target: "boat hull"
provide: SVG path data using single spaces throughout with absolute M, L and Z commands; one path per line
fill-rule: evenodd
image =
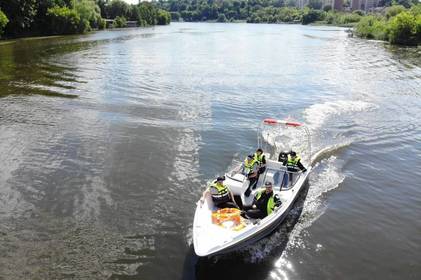
M 308 176 L 310 172 L 307 172 L 304 177 L 301 181 L 299 185 L 294 188 L 294 194 L 292 200 L 288 201 L 289 205 L 285 210 L 269 224 L 262 228 L 257 227 L 255 232 L 249 236 L 216 251 L 205 254 L 198 254 L 195 249 L 195 252 L 198 257 L 209 257 L 221 255 L 237 251 L 245 247 L 255 243 L 269 235 L 275 231 L 285 219 L 294 205 L 302 190 L 304 185 L 308 182 Z

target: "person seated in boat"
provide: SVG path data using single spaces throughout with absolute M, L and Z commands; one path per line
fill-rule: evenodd
M 288 179 L 292 184 L 293 180 L 293 175 L 294 173 L 299 171 L 300 169 L 302 172 L 306 172 L 307 170 L 303 165 L 300 160 L 302 159 L 297 155 L 295 151 L 290 151 L 287 155 L 287 157 L 285 161 L 284 160 L 283 165 L 287 167 L 288 175 L 289 175 L 286 183 L 285 184 L 286 187 L 288 184 Z
M 256 219 L 260 219 L 264 218 L 269 215 L 273 212 L 276 206 L 280 206 L 281 202 L 278 196 L 273 194 L 273 187 L 271 182 L 265 182 L 265 188 L 261 188 L 256 194 L 253 200 L 253 204 L 250 206 L 246 206 L 243 208 L 244 212 L 243 212 L 245 216 L 251 218 Z
M 248 155 L 244 162 L 242 166 L 242 173 L 246 176 L 249 181 L 249 185 L 246 191 L 245 192 L 245 196 L 248 197 L 250 195 L 251 191 L 255 186 L 257 182 L 258 178 L 258 167 L 257 163 L 254 159 L 254 155 Z
M 260 148 L 258 148 L 254 154 L 254 158 L 253 158 L 257 165 L 258 169 L 258 175 L 262 174 L 265 172 L 266 168 L 266 161 L 264 153 L 263 155 L 263 150 Z
M 233 193 L 230 191 L 228 187 L 223 184 L 223 182 L 225 179 L 224 175 L 223 177 L 219 177 L 214 181 L 212 183 L 204 192 L 200 201 L 203 202 L 205 197 L 208 192 L 211 196 L 215 206 L 219 208 L 239 208 L 236 203 L 234 199 Z
M 289 154 L 288 151 L 281 151 L 279 154 L 278 158 L 278 162 L 282 162 L 283 163 L 287 161 L 288 155 Z

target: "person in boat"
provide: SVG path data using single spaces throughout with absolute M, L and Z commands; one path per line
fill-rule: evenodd
M 233 193 L 230 191 L 228 187 L 223 184 L 223 182 L 225 179 L 224 175 L 223 177 L 219 177 L 214 181 L 212 183 L 204 192 L 200 201 L 203 202 L 205 197 L 207 193 L 211 193 L 210 194 L 214 203 L 216 207 L 221 208 L 239 208 L 234 199 Z
M 281 151 L 279 154 L 278 158 L 278 162 L 282 162 L 283 163 L 287 161 L 288 156 L 289 152 L 287 151 Z
M 258 167 L 257 163 L 254 159 L 254 155 L 248 155 L 243 164 L 242 168 L 243 172 L 242 173 L 246 176 L 249 181 L 249 185 L 246 191 L 245 190 L 245 195 L 247 198 L 250 194 L 252 189 L 253 189 L 257 183 L 258 177 Z
M 243 212 L 245 216 L 251 218 L 256 219 L 260 219 L 264 218 L 269 215 L 273 212 L 276 206 L 280 206 L 281 202 L 278 196 L 273 194 L 273 187 L 271 182 L 265 182 L 265 188 L 261 188 L 256 194 L 253 200 L 253 204 L 250 206 L 246 206 L 243 208 L 244 212 Z
M 293 181 L 293 174 L 301 170 L 302 172 L 306 172 L 307 170 L 300 161 L 301 159 L 296 153 L 295 151 L 290 151 L 287 155 L 286 160 L 283 161 L 283 165 L 287 167 L 288 175 L 289 175 L 287 181 L 284 185 L 286 186 L 288 185 L 288 181 L 292 183 Z
M 263 155 L 263 150 L 260 148 L 258 148 L 254 154 L 254 158 L 253 158 L 257 165 L 258 169 L 258 175 L 262 174 L 265 172 L 266 168 L 266 161 L 264 153 Z

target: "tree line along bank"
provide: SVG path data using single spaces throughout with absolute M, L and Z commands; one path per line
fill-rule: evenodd
M 380 0 L 386 7 L 370 12 L 359 11 L 347 12 L 333 11 L 331 5 L 325 5 L 326 1 L 318 0 L 309 0 L 304 8 L 296 8 L 298 0 L 163 0 L 148 2 L 141 2 L 136 5 L 130 5 L 121 0 L 0 0 L 0 36 L 11 37 L 81 33 L 94 29 L 102 29 L 106 27 L 106 19 L 113 19 L 113 23 L 110 27 L 123 27 L 127 25 L 127 21 L 135 22 L 140 26 L 147 26 L 159 24 L 169 24 L 170 20 L 191 22 L 202 21 L 232 22 L 241 21 L 252 23 L 280 23 L 323 24 L 353 27 L 354 34 L 363 38 L 383 40 L 391 42 L 392 44 L 417 45 L 421 43 L 421 5 L 418 0 Z M 349 9 L 350 0 L 344 0 L 344 6 Z
M 16 37 L 48 35 L 71 34 L 83 33 L 95 29 L 102 29 L 110 27 L 125 27 L 128 21 L 136 22 L 140 26 L 165 25 L 170 23 L 170 13 L 160 8 L 154 3 L 148 2 L 140 2 L 136 5 L 130 5 L 121 0 L 11 0 L 0 0 L 0 35 L 7 38 Z M 113 23 L 108 26 L 106 19 L 112 19 Z
M 214 0 L 168 0 L 156 2 L 160 8 L 169 11 L 173 21 L 186 21 L 190 22 L 205 21 L 228 22 L 244 21 L 250 23 L 296 23 L 307 24 L 311 23 L 353 27 L 355 35 L 365 38 L 389 41 L 394 44 L 416 45 L 421 43 L 421 9 L 418 0 L 380 0 L 383 7 L 371 12 L 358 10 L 351 12 L 334 11 L 331 5 L 325 5 L 326 1 L 320 0 L 309 0 L 303 8 L 297 8 L 299 1 L 295 0 L 224 0 L 220 1 Z M 344 0 L 343 5 L 346 9 L 350 9 L 351 0 Z

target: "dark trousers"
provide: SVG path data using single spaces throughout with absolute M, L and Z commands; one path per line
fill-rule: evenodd
M 254 189 L 256 185 L 258 180 L 258 176 L 251 178 L 249 178 L 249 185 L 246 191 L 245 190 L 245 195 L 248 196 L 250 195 L 252 189 Z
M 221 208 L 238 208 L 237 205 L 236 205 L 231 201 L 227 201 L 229 202 L 216 203 L 215 202 L 216 207 Z
M 242 209 L 245 211 L 245 215 L 250 218 L 255 219 L 261 219 L 267 216 L 266 213 L 266 211 L 263 211 L 257 208 L 255 209 L 252 208 L 252 206 L 246 206 Z
M 258 171 L 258 173 L 259 175 L 264 173 L 266 169 L 266 167 L 264 166 L 262 167 L 260 167 Z

